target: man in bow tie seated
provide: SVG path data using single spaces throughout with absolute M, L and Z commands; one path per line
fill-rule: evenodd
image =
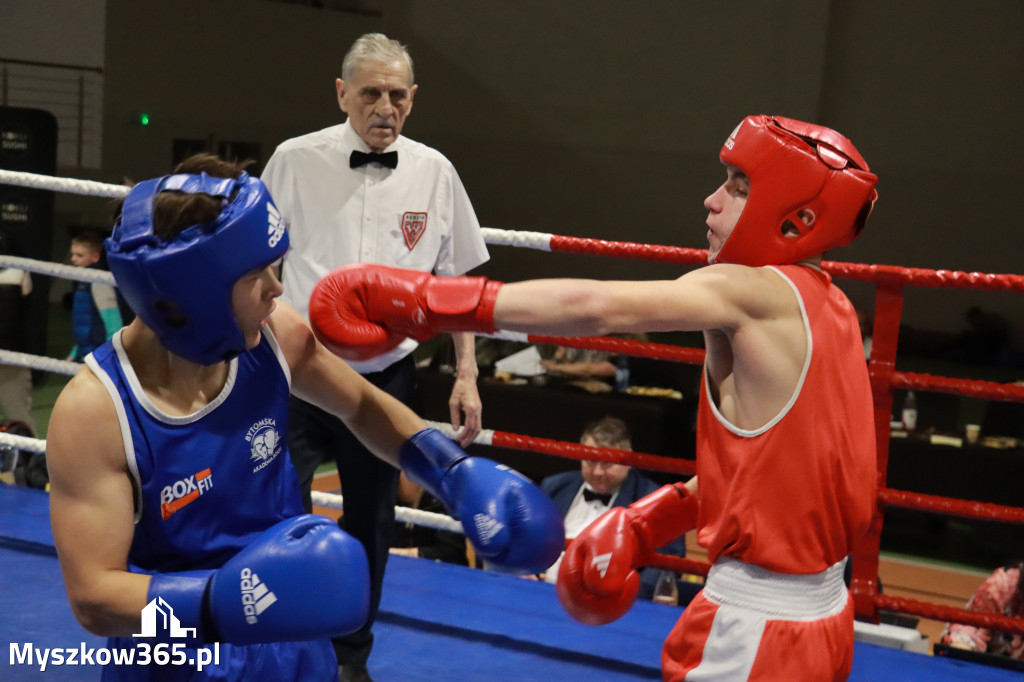
M 282 299 L 305 316 L 314 285 L 334 268 L 355 263 L 371 263 L 402 267 L 445 276 L 461 276 L 489 259 L 476 215 L 456 170 L 441 153 L 401 134 L 417 93 L 411 56 L 403 45 L 377 32 L 361 36 L 345 55 L 336 84 L 338 106 L 347 116 L 346 122 L 282 142 L 269 160 L 262 177 L 277 205 L 289 234 L 291 249 L 283 261 L 283 279 L 287 284 Z M 385 565 L 392 542 L 398 471 L 379 462 L 339 420 L 298 398 L 293 398 L 288 446 L 302 487 L 305 507 L 309 512 L 312 477 L 321 462 L 336 461 L 344 497 L 344 528 L 366 547 L 372 575 L 370 621 L 364 629 L 335 643 L 344 679 L 369 680 L 364 668 L 372 645 L 371 625 L 380 599 Z M 412 353 L 418 343 L 408 340 L 366 349 L 358 356 L 344 359 L 370 382 L 409 405 L 414 398 L 415 370 Z M 464 447 L 480 432 L 482 408 L 478 392 L 474 334 L 454 331 L 456 378 L 449 403 L 452 425 Z
M 573 538 L 600 516 L 613 507 L 626 507 L 658 489 L 658 484 L 627 465 L 593 460 L 583 460 L 579 469 L 550 476 L 541 481 L 541 488 L 552 499 L 564 518 L 566 538 Z M 631 435 L 625 422 L 619 418 L 607 416 L 590 424 L 585 428 L 580 442 L 586 446 L 631 451 Z M 661 569 L 646 567 L 639 569 L 641 583 L 638 594 L 639 598 L 652 599 L 657 581 L 662 573 Z M 671 543 L 658 549 L 659 553 L 685 557 L 685 537 L 680 537 Z M 561 557 L 543 575 L 544 581 L 556 584 Z

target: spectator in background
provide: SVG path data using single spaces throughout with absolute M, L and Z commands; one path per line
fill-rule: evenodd
M 470 565 L 467 552 L 466 538 L 460 533 L 432 528 L 416 524 L 396 521 L 395 537 L 392 543 L 391 553 L 446 562 L 466 566 Z M 440 514 L 448 514 L 441 502 L 402 473 L 400 477 L 398 491 L 398 505 L 413 509 Z
M 16 352 L 24 352 L 26 348 L 30 294 L 32 290 L 32 281 L 28 272 L 12 268 L 0 268 L 0 310 L 4 311 L 0 317 L 0 349 Z M 32 381 L 30 368 L 0 364 L 0 414 L 6 420 L 23 422 L 34 431 L 34 423 L 31 412 L 32 406 Z M 0 255 L 13 255 L 9 237 L 0 232 Z
M 603 350 L 589 349 L 558 346 L 550 359 L 541 361 L 541 366 L 553 377 L 562 379 L 571 384 L 592 392 L 601 392 L 605 390 L 602 384 L 612 386 L 619 391 L 625 390 L 630 384 L 630 372 L 632 364 L 637 359 Z M 628 334 L 609 334 L 609 336 L 630 341 L 643 342 L 649 341 L 647 333 L 630 333 Z
M 1013 617 L 1024 617 L 1024 586 L 1022 580 L 1024 561 L 1019 561 L 997 569 L 982 584 L 966 606 L 968 610 Z M 943 644 L 969 650 L 1012 657 L 1024 661 L 1024 637 L 1018 634 L 950 622 L 945 628 L 939 641 Z
M 71 294 L 71 326 L 74 345 L 66 359 L 73 361 L 81 361 L 96 348 L 114 335 L 123 325 L 118 298 L 115 287 L 105 284 L 74 281 Z M 86 230 L 72 237 L 70 248 L 70 260 L 72 265 L 83 268 L 104 269 L 104 235 L 94 230 Z
M 658 489 L 659 485 L 627 465 L 591 460 L 582 460 L 579 470 L 552 475 L 542 480 L 541 487 L 552 499 L 564 518 L 566 537 L 573 538 L 602 514 L 613 507 L 625 507 Z M 585 446 L 618 449 L 628 451 L 632 449 L 630 432 L 625 422 L 617 417 L 607 416 L 590 424 L 585 428 L 580 441 Z M 662 571 L 657 568 L 640 568 L 641 584 L 638 594 L 640 598 L 651 599 Z M 657 552 L 681 557 L 685 555 L 685 535 L 662 548 Z M 561 558 L 542 575 L 547 582 L 555 584 Z
M 617 367 L 613 361 L 615 357 L 608 351 L 558 346 L 551 359 L 541 361 L 541 365 L 550 373 L 573 379 L 610 379 L 615 376 Z

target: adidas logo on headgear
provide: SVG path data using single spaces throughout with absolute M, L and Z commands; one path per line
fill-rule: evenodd
M 272 248 L 276 246 L 284 234 L 285 230 L 283 221 L 279 212 L 276 208 L 273 203 L 268 201 L 267 203 L 268 221 L 268 246 Z

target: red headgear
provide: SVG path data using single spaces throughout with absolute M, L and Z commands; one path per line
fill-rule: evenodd
M 749 197 L 737 223 L 714 262 L 750 265 L 788 264 L 850 242 L 862 230 L 877 197 L 877 179 L 849 139 L 831 129 L 782 117 L 759 115 L 746 117 L 725 142 L 720 153 L 721 161 L 744 172 L 750 181 Z M 810 209 L 817 217 L 809 227 L 797 215 L 801 209 Z M 799 231 L 799 236 L 786 236 L 783 231 L 787 222 Z

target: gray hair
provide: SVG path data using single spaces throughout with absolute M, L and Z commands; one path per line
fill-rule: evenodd
M 630 430 L 624 421 L 615 417 L 607 416 L 588 425 L 585 429 L 581 438 L 581 443 L 589 437 L 593 439 L 598 447 L 614 448 L 626 450 L 632 450 Z
M 356 40 L 345 56 L 342 64 L 341 79 L 348 82 L 353 79 L 358 68 L 365 63 L 369 62 L 390 64 L 395 61 L 402 61 L 408 66 L 409 86 L 414 85 L 413 61 L 406 47 L 397 41 L 388 38 L 383 33 L 367 33 Z

